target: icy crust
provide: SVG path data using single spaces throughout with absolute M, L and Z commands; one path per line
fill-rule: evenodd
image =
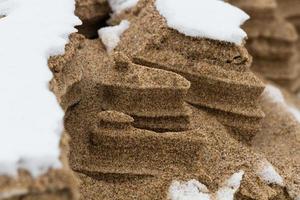
M 46 172 L 50 168 L 57 168 L 62 166 L 59 160 L 60 152 L 59 145 L 62 129 L 62 123 L 63 113 L 58 104 L 55 97 L 48 89 L 48 82 L 52 76 L 47 64 L 48 57 L 55 55 L 63 54 L 65 45 L 68 41 L 68 35 L 76 31 L 73 26 L 80 24 L 80 20 L 74 15 L 75 5 L 75 0 L 0 0 L 0 15 L 6 15 L 0 21 L 0 90 L 1 94 L 0 103 L 0 139 L 0 175 L 17 175 L 18 168 L 27 170 L 34 176 L 38 176 Z
M 239 9 L 229 4 L 219 0 L 184 0 L 186 1 L 178 0 L 156 0 L 155 4 L 157 9 L 161 15 L 165 18 L 169 27 L 174 29 L 188 36 L 195 37 L 199 37 L 206 38 L 223 41 L 234 43 L 238 45 L 242 44 L 243 40 L 248 36 L 240 27 L 249 17 L 246 13 Z
M 108 2 L 112 10 L 115 14 L 120 14 L 120 13 L 133 7 L 137 4 L 139 0 L 108 0 Z

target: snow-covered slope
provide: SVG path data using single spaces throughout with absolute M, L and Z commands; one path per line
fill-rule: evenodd
M 0 15 L 6 15 L 0 21 L 0 130 L 0 175 L 16 175 L 17 169 L 22 168 L 29 170 L 33 176 L 37 176 L 46 171 L 52 167 L 56 168 L 61 166 L 59 159 L 59 142 L 62 129 L 61 125 L 62 121 L 63 113 L 58 104 L 55 97 L 48 89 L 48 82 L 52 76 L 47 64 L 47 59 L 52 55 L 56 55 L 64 53 L 64 48 L 70 33 L 75 32 L 74 26 L 80 24 L 80 20 L 74 15 L 75 5 L 75 0 L 0 0 Z
M 229 4 L 219 0 L 156 0 L 156 7 L 159 12 L 166 20 L 169 27 L 175 29 L 184 34 L 188 36 L 195 37 L 199 37 L 230 42 L 235 43 L 239 45 L 243 42 L 243 40 L 247 35 L 240 27 L 245 21 L 249 19 L 249 16 L 241 10 Z

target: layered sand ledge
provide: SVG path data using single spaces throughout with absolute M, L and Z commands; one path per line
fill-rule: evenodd
M 187 181 L 194 179 L 206 185 L 212 197 L 224 188 L 224 183 L 233 175 L 243 169 L 244 174 L 235 194 L 235 199 L 298 199 L 300 193 L 299 174 L 300 158 L 299 139 L 300 124 L 284 104 L 274 101 L 272 94 L 265 91 L 265 84 L 250 71 L 252 59 L 244 47 L 212 40 L 187 37 L 167 27 L 164 20 L 157 12 L 152 1 L 140 1 L 136 8 L 114 18 L 115 22 L 123 18 L 130 20 L 130 27 L 122 36 L 120 42 L 112 54 L 107 53 L 105 47 L 100 40 L 89 40 L 79 35 L 73 35 L 65 55 L 49 59 L 49 64 L 55 76 L 51 83 L 51 87 L 65 111 L 65 128 L 71 138 L 69 159 L 71 167 L 77 174 L 81 181 L 81 199 L 99 199 L 103 200 L 120 199 L 124 200 L 141 199 L 168 199 L 170 187 L 174 181 Z M 298 106 L 299 102 L 287 92 L 285 97 L 287 104 Z
M 281 0 L 278 0 L 278 3 L 281 14 L 290 22 L 295 26 L 298 32 L 298 35 L 300 32 L 300 5 L 298 1 L 296 0 L 289 0 L 285 1 Z M 297 45 L 298 53 L 298 57 L 300 54 L 300 37 L 298 37 Z
M 251 15 L 251 19 L 245 24 L 244 28 L 248 34 L 249 39 L 246 46 L 249 51 L 254 58 L 253 66 L 252 69 L 262 75 L 266 78 L 273 81 L 292 92 L 297 93 L 300 88 L 299 73 L 300 75 L 300 58 L 297 43 L 298 38 L 297 29 L 297 23 L 293 24 L 284 17 L 289 16 L 295 16 L 295 15 L 299 2 L 293 1 L 259 0 L 253 1 L 233 0 L 229 0 L 229 2 L 241 8 Z M 290 6 L 294 2 L 293 8 Z M 286 10 L 288 6 L 290 9 Z

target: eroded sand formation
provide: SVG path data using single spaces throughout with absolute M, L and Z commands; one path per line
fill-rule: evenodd
M 300 35 L 300 3 L 296 0 L 288 0 L 284 1 L 282 0 L 277 0 L 279 5 L 280 10 L 283 16 L 289 21 L 294 24 L 298 32 L 298 35 Z M 300 37 L 298 37 L 298 54 L 300 54 Z
M 252 18 L 245 24 L 244 28 L 248 34 L 249 39 L 247 42 L 247 48 L 253 57 L 253 64 L 252 69 L 266 78 L 275 82 L 292 92 L 297 92 L 300 87 L 299 75 L 300 73 L 300 60 L 296 42 L 298 38 L 297 32 L 294 26 L 286 20 L 279 10 L 276 0 L 258 0 L 254 1 L 230 0 L 230 2 L 246 11 Z
M 280 10 L 284 17 L 288 19 L 288 20 L 294 24 L 298 31 L 299 33 L 300 31 L 300 5 L 298 1 L 296 0 L 285 0 L 287 1 L 281 0 L 277 0 L 277 1 L 279 5 Z
M 191 86 L 185 98 L 186 101 L 197 107 L 201 107 L 216 115 L 223 124 L 236 130 L 243 130 L 245 137 L 251 136 L 251 131 L 259 129 L 259 122 L 263 115 L 257 102 L 258 98 L 261 94 L 264 88 L 262 82 L 250 71 L 251 59 L 246 49 L 240 46 L 206 39 L 195 39 L 191 37 L 187 37 L 172 29 L 168 29 L 164 23 L 163 18 L 156 12 L 154 7 L 149 6 L 143 10 L 147 15 L 140 14 L 137 18 L 132 17 L 130 29 L 125 32 L 120 43 L 115 51 L 121 51 L 131 58 L 135 63 L 150 67 L 172 71 L 181 75 L 191 82 Z M 144 22 L 149 20 L 149 24 Z M 222 95 L 222 99 L 217 97 Z M 138 36 L 135 32 L 139 32 Z
M 272 93 L 264 91 L 265 85 L 249 70 L 252 61 L 245 47 L 229 43 L 206 39 L 187 37 L 168 27 L 163 17 L 159 14 L 151 1 L 142 0 L 131 12 L 122 13 L 114 19 L 128 19 L 131 27 L 123 33 L 120 43 L 110 55 L 100 40 L 89 40 L 80 35 L 73 35 L 65 55 L 49 59 L 50 66 L 55 76 L 51 83 L 51 87 L 65 111 L 65 127 L 70 137 L 69 161 L 72 169 L 76 171 L 81 181 L 81 199 L 122 200 L 143 199 L 166 199 L 174 197 L 173 189 L 184 188 L 184 182 L 194 179 L 199 182 L 196 188 L 199 194 L 222 200 L 229 194 L 229 199 L 270 199 L 298 199 L 300 194 L 299 181 L 299 138 L 300 124 L 284 103 L 273 100 Z M 299 105 L 292 95 L 287 97 L 289 104 Z M 240 178 L 240 183 L 230 184 L 231 177 Z M 200 183 L 208 187 L 201 187 Z

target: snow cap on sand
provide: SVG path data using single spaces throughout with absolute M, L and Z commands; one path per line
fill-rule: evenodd
M 244 12 L 238 8 L 219 0 L 156 0 L 155 4 L 157 9 L 161 15 L 165 18 L 169 27 L 174 29 L 185 35 L 193 37 L 198 37 L 229 42 L 234 43 L 238 45 L 242 44 L 247 35 L 240 27 L 245 21 L 249 19 L 249 16 Z
M 29 171 L 32 176 L 38 176 L 48 171 L 49 168 L 57 168 L 61 167 L 61 163 L 59 159 L 60 153 L 59 144 L 62 130 L 58 130 L 59 125 L 63 117 L 63 112 L 59 106 L 54 95 L 48 90 L 48 83 L 53 76 L 47 64 L 48 57 L 55 55 L 63 54 L 65 45 L 68 41 L 69 34 L 78 31 L 73 27 L 81 23 L 79 19 L 74 15 L 75 5 L 75 0 L 0 0 L 0 15 L 6 15 L 0 21 L 0 90 L 1 94 L 0 103 L 0 139 L 0 175 L 16 176 L 18 169 L 24 169 Z
M 133 7 L 137 4 L 139 0 L 108 0 L 108 2 L 112 10 L 115 14 L 120 14 L 120 13 Z
M 99 29 L 98 33 L 100 38 L 101 38 L 102 43 L 106 46 L 107 52 L 110 53 L 115 49 L 120 41 L 120 38 L 123 33 L 128 29 L 130 24 L 129 21 L 123 19 L 119 25 L 106 27 Z

